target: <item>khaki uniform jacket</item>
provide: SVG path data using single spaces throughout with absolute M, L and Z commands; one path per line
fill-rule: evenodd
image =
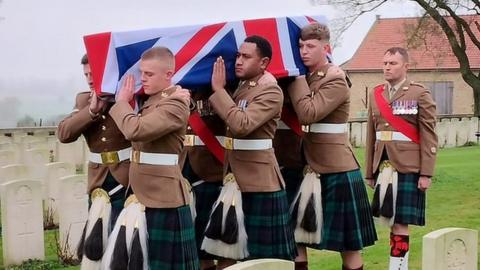
M 121 150 L 130 147 L 131 143 L 124 137 L 111 117 L 107 113 L 110 106 L 109 104 L 105 113 L 93 120 L 89 113 L 90 92 L 82 92 L 77 95 L 74 111 L 59 123 L 57 131 L 58 140 L 63 143 L 70 143 L 75 141 L 83 134 L 85 138 L 90 152 L 97 153 Z M 107 165 L 89 162 L 88 167 L 88 194 L 97 187 L 101 187 L 109 171 L 117 181 L 124 186 L 128 186 L 128 178 L 130 162 L 127 160 L 117 164 Z
M 296 112 L 301 123 L 307 125 L 314 123 L 333 123 L 340 124 L 347 123 L 349 115 L 350 95 L 350 91 L 347 85 L 344 72 L 337 68 L 330 68 L 334 65 L 328 64 L 307 76 L 306 81 L 303 76 L 298 77 L 290 86 L 288 90 L 291 99 Z M 303 139 L 304 151 L 306 160 L 313 170 L 321 174 L 344 172 L 354 170 L 359 168 L 359 164 L 354 155 L 347 133 L 339 134 L 316 133 L 310 132 L 304 135 Z
M 210 152 L 206 146 L 186 146 L 182 154 L 181 163 L 182 165 L 187 156 L 193 171 L 200 179 L 209 182 L 219 182 L 223 180 L 223 164 Z M 196 104 L 195 110 L 199 112 L 205 124 L 215 136 L 225 136 L 225 125 L 222 119 L 218 116 L 210 105 L 206 94 L 199 92 L 191 95 Z M 187 128 L 187 134 L 196 135 L 189 125 Z M 201 101 L 203 106 L 200 108 L 196 101 Z
M 227 125 L 227 136 L 239 139 L 273 139 L 277 123 L 280 118 L 283 101 L 283 96 L 282 91 L 276 83 L 262 85 L 258 85 L 255 80 L 243 82 L 235 92 L 231 98 L 226 90 L 216 91 L 209 99 L 215 110 Z M 226 150 L 225 171 L 229 167 L 235 176 L 238 184 L 242 192 L 273 192 L 281 190 L 284 184 L 274 152 L 273 148 L 266 150 Z M 238 105 L 246 100 L 246 108 L 244 109 Z
M 189 113 L 188 104 L 181 98 L 169 96 L 176 88 L 172 86 L 148 98 L 136 115 L 128 102 L 117 102 L 109 112 L 127 139 L 131 140 L 133 150 L 151 153 L 180 154 L 182 150 L 184 137 Z M 156 208 L 175 208 L 185 205 L 187 201 L 188 191 L 183 181 L 179 165 L 160 165 L 142 164 L 131 162 L 130 171 L 130 184 L 139 201 L 147 207 Z
M 411 82 L 406 81 L 395 93 L 390 102 L 406 100 L 410 101 L 413 100 L 417 101 L 418 107 L 418 114 L 410 114 L 398 115 L 416 127 L 420 135 L 420 144 L 406 141 L 376 141 L 376 131 L 396 131 L 381 115 L 376 103 L 373 88 L 369 96 L 370 99 L 368 114 L 366 151 L 366 179 L 374 179 L 374 174 L 378 169 L 384 149 L 386 150 L 389 159 L 396 170 L 402 173 L 420 173 L 420 175 L 429 176 L 433 176 L 437 147 L 437 137 L 434 130 L 436 123 L 436 106 L 429 91 L 421 85 Z M 389 101 L 388 87 L 385 87 L 383 95 Z

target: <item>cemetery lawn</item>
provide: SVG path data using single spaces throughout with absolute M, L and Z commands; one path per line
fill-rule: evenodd
M 435 175 L 432 187 L 427 194 L 427 215 L 425 227 L 411 227 L 411 233 L 410 270 L 421 269 L 422 236 L 437 229 L 448 227 L 462 227 L 480 230 L 480 146 L 473 146 L 439 150 Z M 363 255 L 365 263 L 363 268 L 371 270 L 381 270 L 388 269 L 389 243 L 389 230 L 377 224 L 377 229 L 379 241 L 375 245 L 364 250 Z M 46 262 L 30 265 L 13 269 L 79 269 L 79 267 L 65 267 L 58 262 L 55 243 L 55 231 L 45 231 L 45 240 Z M 334 270 L 341 269 L 341 260 L 338 253 L 323 251 L 316 251 L 309 249 L 309 269 Z M 356 149 L 356 154 L 361 164 L 364 164 L 364 149 Z M 0 269 L 3 269 L 3 259 L 0 255 Z M 372 190 L 368 188 L 370 199 L 372 195 Z
M 460 227 L 480 230 L 480 146 L 465 147 L 445 149 L 439 151 L 432 187 L 427 193 L 426 227 L 410 226 L 410 251 L 409 270 L 422 269 L 422 236 L 430 232 L 447 227 Z M 388 258 L 390 250 L 389 243 L 389 229 L 376 223 L 377 233 L 379 239 L 374 246 L 366 248 L 363 252 L 364 264 L 364 269 L 373 270 L 381 270 L 388 269 Z M 334 270 L 341 269 L 341 259 L 337 253 L 325 251 L 317 251 L 309 249 L 309 269 Z M 362 165 L 364 163 L 364 149 L 356 149 L 356 155 Z M 367 187 L 370 199 L 374 193 Z

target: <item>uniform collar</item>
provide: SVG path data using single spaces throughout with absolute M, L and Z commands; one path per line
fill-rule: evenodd
M 156 102 L 162 99 L 171 95 L 176 90 L 176 86 L 174 85 L 172 85 L 154 94 L 149 96 L 144 105 L 144 107 L 147 106 L 151 105 L 151 104 Z

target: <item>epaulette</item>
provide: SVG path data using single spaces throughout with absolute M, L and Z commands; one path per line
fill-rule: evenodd
M 412 81 L 411 80 L 410 85 L 418 86 L 424 88 L 426 88 L 426 86 L 420 83 L 419 83 Z

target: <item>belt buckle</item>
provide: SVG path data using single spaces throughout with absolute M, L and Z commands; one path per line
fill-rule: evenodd
M 117 151 L 111 151 L 109 152 L 102 152 L 100 153 L 102 162 L 104 164 L 114 164 L 119 163 L 120 159 Z
M 302 131 L 306 133 L 308 133 L 310 130 L 310 125 L 302 125 L 301 128 Z
M 233 150 L 234 148 L 233 142 L 233 138 L 227 137 L 224 139 L 225 149 L 229 150 Z
M 186 136 L 185 134 L 184 145 L 185 146 L 194 146 L 195 137 L 194 136 L 196 135 L 187 134 Z
M 393 132 L 391 131 L 381 131 L 380 134 L 380 140 L 383 141 L 392 141 L 393 136 Z
M 140 151 L 136 150 L 133 150 L 132 153 L 132 157 L 131 161 L 135 163 L 140 163 Z

